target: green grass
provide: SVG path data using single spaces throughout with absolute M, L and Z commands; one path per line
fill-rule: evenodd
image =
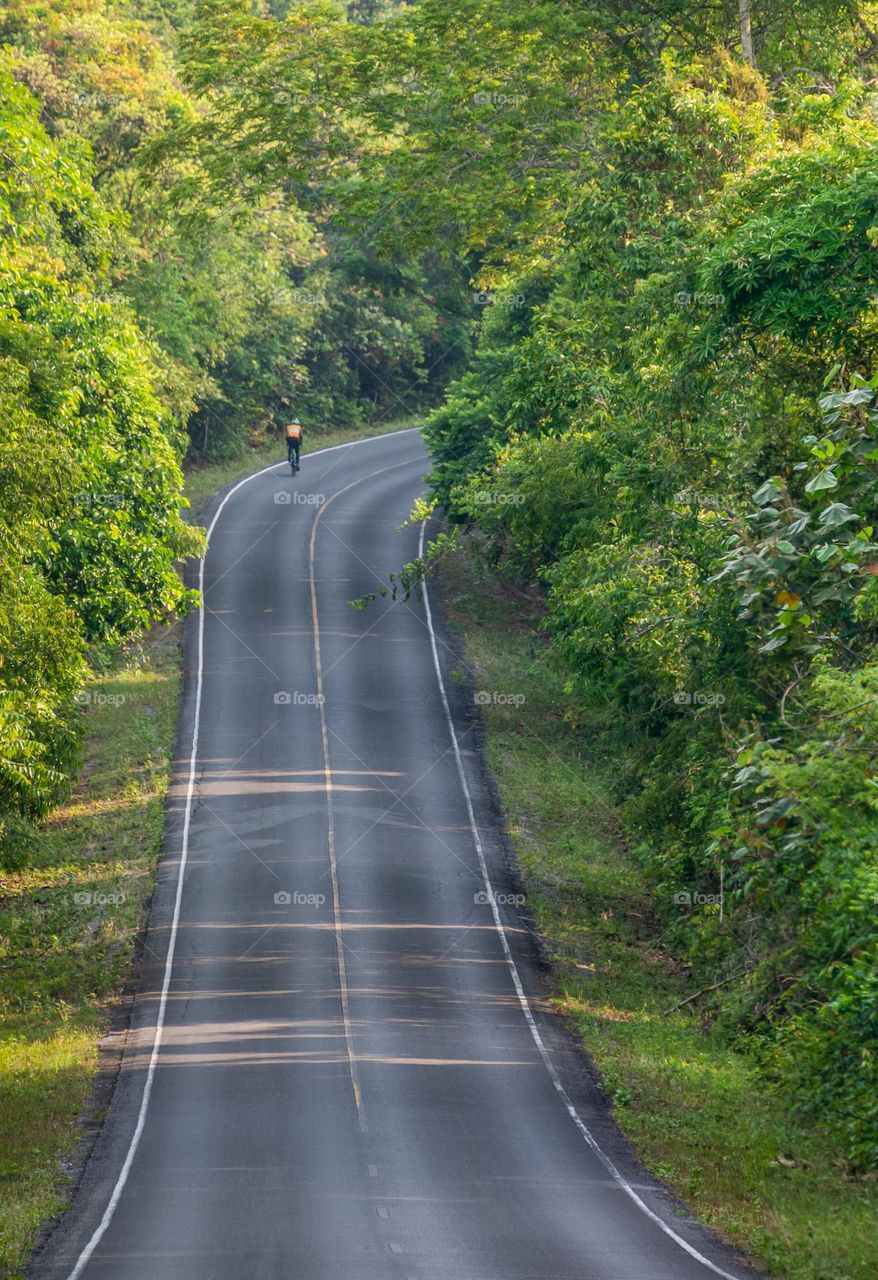
M 118 659 L 111 671 L 87 685 L 91 702 L 83 707 L 86 732 L 82 776 L 69 801 L 45 823 L 28 866 L 22 872 L 0 874 L 0 1208 L 0 1275 L 16 1275 L 40 1221 L 60 1208 L 61 1158 L 76 1149 L 78 1120 L 88 1101 L 97 1060 L 97 1046 L 129 970 L 145 897 L 149 894 L 162 839 L 163 809 L 178 701 L 179 661 L 175 633 L 166 630 Z
M 187 471 L 186 491 L 193 512 L 197 512 L 212 495 L 226 485 L 262 467 L 285 460 L 285 447 L 282 439 L 256 441 L 242 456 L 229 461 L 188 466 Z M 303 462 L 310 452 L 359 439 L 407 429 L 418 425 L 422 418 L 413 415 L 363 429 L 343 429 L 317 434 L 310 432 L 306 435 Z
M 483 707 L 489 753 L 522 869 L 529 903 L 553 960 L 555 1003 L 576 1028 L 602 1074 L 620 1124 L 645 1163 L 686 1201 L 700 1218 L 754 1253 L 766 1271 L 789 1280 L 873 1280 L 878 1274 L 878 1181 L 851 1177 L 830 1135 L 798 1127 L 746 1057 L 715 1032 L 704 1031 L 696 1011 L 673 1008 L 694 990 L 664 947 L 651 913 L 649 896 L 636 863 L 626 854 L 625 833 L 609 800 L 608 763 L 588 760 L 560 680 L 547 663 L 535 603 L 496 582 L 470 555 L 462 554 L 443 568 L 443 615 L 462 640 L 476 689 L 526 695 L 522 706 L 491 702 Z

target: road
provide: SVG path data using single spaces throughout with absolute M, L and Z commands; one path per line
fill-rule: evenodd
M 419 528 L 398 529 L 421 491 L 427 461 L 419 434 L 407 432 L 306 456 L 295 480 L 281 466 L 242 481 L 217 505 L 202 574 L 205 608 L 186 623 L 186 679 L 167 832 L 146 941 L 143 970 L 112 1106 L 69 1209 L 31 1267 L 36 1280 L 540 1280 L 704 1280 L 752 1275 L 726 1248 L 675 1208 L 630 1156 L 567 1033 L 540 1004 L 541 975 L 533 941 L 515 906 L 498 900 L 514 889 L 463 686 L 431 600 L 378 601 L 361 613 L 346 602 L 375 589 L 418 551 Z

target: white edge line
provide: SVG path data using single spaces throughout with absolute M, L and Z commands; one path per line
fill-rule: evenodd
M 492 886 L 452 716 L 441 669 L 426 579 L 422 591 L 435 671 L 468 815 L 469 823 L 487 897 L 491 907 L 495 926 L 521 1008 L 535 1044 L 554 1086 L 571 1118 L 584 1139 L 600 1160 L 614 1181 L 660 1229 L 695 1260 L 725 1280 L 741 1280 L 716 1265 L 691 1245 L 646 1204 L 604 1151 L 579 1115 L 562 1082 L 539 1030 L 510 947 Z M 423 558 L 426 524 L 426 519 L 420 529 L 418 556 Z
M 205 609 L 199 610 L 197 678 L 193 730 L 180 858 L 177 879 L 175 902 L 161 993 L 155 1027 L 155 1035 L 136 1124 L 124 1162 L 101 1220 L 79 1256 L 67 1280 L 78 1280 L 110 1224 L 128 1179 L 144 1129 L 161 1043 L 175 952 L 181 905 L 184 874 L 187 862 L 192 805 L 194 795 L 203 680 L 204 634 Z M 205 553 L 199 561 L 198 580 L 199 593 L 203 601 L 205 563 L 211 536 L 228 501 L 239 489 L 254 479 L 287 464 L 280 461 L 244 477 L 224 495 L 207 529 Z M 328 452 L 419 430 L 415 427 L 399 431 L 364 437 L 314 451 L 304 456 L 310 458 Z

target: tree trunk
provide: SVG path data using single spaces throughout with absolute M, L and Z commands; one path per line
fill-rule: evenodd
M 744 58 L 751 67 L 756 67 L 756 60 L 754 52 L 751 25 L 751 0 L 738 0 L 739 20 L 742 49 Z

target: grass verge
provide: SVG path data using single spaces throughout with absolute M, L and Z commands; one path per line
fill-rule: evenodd
M 573 1024 L 601 1072 L 621 1126 L 645 1164 L 683 1198 L 699 1218 L 752 1252 L 764 1269 L 785 1280 L 870 1280 L 878 1274 L 878 1181 L 851 1177 L 830 1135 L 797 1127 L 747 1058 L 716 1033 L 703 1028 L 696 1012 L 674 1007 L 693 992 L 652 924 L 648 890 L 635 861 L 626 854 L 625 835 L 608 799 L 607 765 L 588 760 L 566 713 L 562 682 L 547 662 L 535 604 L 497 581 L 466 551 L 444 565 L 441 586 L 444 619 L 462 641 L 471 678 L 480 691 L 526 695 L 523 705 L 490 699 L 482 705 L 488 750 L 523 873 L 528 901 L 553 961 L 553 1001 Z
M 151 890 L 162 839 L 163 809 L 178 702 L 179 658 L 175 632 L 164 629 L 118 658 L 111 669 L 86 687 L 84 760 L 80 779 L 69 800 L 45 823 L 27 868 L 0 877 L 0 1276 L 16 1276 L 40 1222 L 60 1210 L 61 1159 L 75 1150 L 98 1059 L 98 1041 L 107 1026 L 130 966 L 144 903 Z

